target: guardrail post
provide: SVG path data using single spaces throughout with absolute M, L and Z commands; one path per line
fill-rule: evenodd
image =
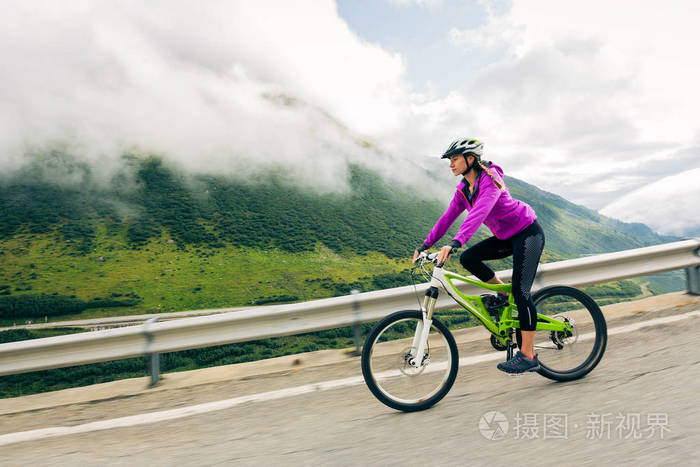
M 351 293 L 353 297 L 354 323 L 353 327 L 354 333 L 354 340 L 356 349 L 353 355 L 357 356 L 361 355 L 361 345 L 360 317 L 359 310 L 360 306 L 359 299 L 359 290 L 353 289 Z
M 160 377 L 160 354 L 156 353 L 151 353 L 150 350 L 153 339 L 153 335 L 148 330 L 149 326 L 157 321 L 158 317 L 153 317 L 145 322 L 143 331 L 146 338 L 145 356 L 150 357 L 148 369 L 151 379 L 149 387 L 152 387 L 158 384 Z
M 690 267 L 685 269 L 686 273 L 688 293 L 692 295 L 700 295 L 700 267 Z

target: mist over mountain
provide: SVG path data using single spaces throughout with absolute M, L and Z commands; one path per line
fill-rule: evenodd
M 428 187 L 440 187 L 448 194 L 426 194 L 409 182 L 389 181 L 365 165 L 346 163 L 345 190 L 326 191 L 301 185 L 283 167 L 242 176 L 190 173 L 165 158 L 125 153 L 109 179 L 91 165 L 58 150 L 33 157 L 22 169 L 0 176 L 0 296 L 0 308 L 33 310 L 31 316 L 41 316 L 49 310 L 74 309 L 76 318 L 85 316 L 84 307 L 98 307 L 95 316 L 124 313 L 125 304 L 131 312 L 173 311 L 305 300 L 410 284 L 410 256 L 448 205 L 454 181 L 416 167 L 416 176 Z M 547 237 L 542 262 L 646 246 L 674 239 L 658 235 L 642 224 L 627 224 L 611 219 L 509 176 L 505 181 L 514 196 L 534 206 Z M 679 277 L 652 282 L 652 289 L 661 292 L 679 288 Z M 464 219 L 462 215 L 439 245 L 447 243 Z M 510 258 L 491 263 L 496 270 L 510 268 Z M 482 227 L 468 245 L 491 235 Z M 461 271 L 454 254 L 451 267 Z
M 629 221 L 640 221 L 648 218 L 648 223 L 655 231 L 674 235 L 691 237 L 700 235 L 700 219 L 694 213 L 700 199 L 700 185 L 698 181 L 700 177 L 700 167 L 667 176 L 661 176 L 656 180 L 634 191 L 614 200 L 602 209 L 600 213 Z M 694 166 L 700 164 L 700 152 L 696 152 L 688 158 Z
M 400 87 L 401 59 L 356 37 L 338 17 L 334 1 L 289 4 L 276 2 L 213 2 L 205 9 L 184 3 L 79 1 L 64 5 L 42 2 L 9 2 L 0 21 L 0 45 L 6 65 L 0 77 L 0 172 L 12 172 L 26 166 L 28 157 L 59 150 L 92 167 L 92 177 L 108 181 L 121 167 L 121 153 L 159 154 L 168 163 L 189 173 L 224 174 L 244 178 L 253 172 L 281 170 L 300 185 L 326 192 L 347 191 L 348 162 L 362 164 L 390 177 L 398 168 L 378 146 L 367 144 L 360 136 L 367 128 L 382 129 L 397 119 L 398 99 L 408 92 Z
M 695 106 L 682 85 L 675 86 L 673 105 L 657 102 L 659 85 L 672 77 L 694 83 L 687 71 L 670 75 L 649 64 L 657 58 L 646 51 L 622 67 L 618 58 L 627 55 L 621 44 L 647 44 L 667 59 L 669 50 L 686 50 L 687 44 L 669 33 L 665 47 L 645 35 L 621 34 L 617 58 L 600 53 L 602 43 L 588 34 L 621 32 L 601 25 L 600 18 L 589 18 L 590 9 L 548 8 L 559 15 L 596 20 L 589 24 L 554 21 L 521 5 L 505 8 L 503 21 L 490 16 L 476 36 L 489 37 L 511 51 L 483 68 L 471 60 L 459 60 L 450 74 L 466 76 L 464 84 L 443 97 L 413 86 L 407 76 L 408 57 L 359 33 L 340 13 L 334 0 L 232 2 L 211 0 L 205 9 L 189 2 L 76 0 L 68 3 L 33 1 L 6 1 L 0 20 L 0 47 L 5 65 L 0 76 L 0 173 L 22 170 L 29 156 L 60 150 L 91 166 L 91 177 L 106 185 L 122 167 L 121 154 L 158 154 L 166 165 L 194 174 L 224 175 L 242 179 L 261 173 L 281 172 L 295 184 L 322 193 L 350 193 L 350 164 L 366 167 L 390 183 L 406 183 L 441 202 L 451 191 L 450 183 L 424 183 L 416 161 L 465 132 L 487 141 L 488 158 L 493 157 L 506 171 L 589 206 L 609 208 L 604 214 L 630 221 L 643 221 L 659 232 L 678 235 L 696 227 L 696 173 L 699 150 L 692 117 Z M 664 182 L 663 187 L 641 188 L 681 171 L 683 180 Z M 639 94 L 638 78 L 653 71 L 653 84 Z M 553 41 L 541 44 L 530 35 L 539 30 L 551 32 Z M 581 98 L 595 103 L 595 113 L 581 114 Z M 459 43 L 470 35 L 461 23 L 452 36 Z M 635 114 L 649 95 L 655 104 L 640 117 Z M 513 28 L 516 16 L 538 28 Z M 592 77 L 587 71 L 592 63 L 608 72 Z M 684 12 L 677 14 L 692 33 L 693 23 Z M 601 151 L 619 163 L 600 164 Z M 676 108 L 673 123 L 661 109 Z M 532 102 L 540 103 L 538 115 L 532 115 Z M 677 65 L 689 64 L 681 52 Z M 570 23 L 573 29 L 559 30 L 559 25 Z M 584 34 L 572 42 L 571 33 Z M 530 43 L 525 54 L 519 45 Z
M 107 182 L 94 176 L 92 167 L 61 152 L 55 151 L 35 158 L 21 170 L 0 179 L 0 200 L 2 204 L 1 236 L 8 237 L 21 232 L 36 233 L 57 232 L 70 239 L 72 230 L 86 232 L 80 239 L 80 253 L 92 252 L 90 231 L 95 229 L 95 223 L 109 222 L 113 229 L 124 229 L 129 245 L 136 248 L 165 231 L 181 248 L 204 246 L 212 247 L 239 246 L 282 249 L 292 252 L 313 250 L 318 242 L 340 253 L 347 250 L 359 253 L 375 251 L 391 257 L 402 257 L 420 244 L 450 199 L 424 195 L 410 183 L 388 182 L 368 166 L 350 163 L 345 166 L 347 190 L 323 193 L 300 185 L 288 175 L 287 167 L 272 169 L 264 173 L 251 173 L 245 178 L 222 175 L 188 173 L 156 156 L 123 155 L 119 168 Z M 547 248 L 560 257 L 611 251 L 669 241 L 675 238 L 658 235 L 642 224 L 630 224 L 611 219 L 512 177 L 505 178 L 512 195 L 530 204 L 547 232 Z M 434 173 L 423 171 L 420 175 L 428 186 L 435 185 L 450 193 L 452 188 Z

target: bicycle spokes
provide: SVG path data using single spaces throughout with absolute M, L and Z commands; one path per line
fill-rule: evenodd
M 445 334 L 434 325 L 430 328 L 422 355 L 417 354 L 416 347 L 412 346 L 417 329 L 422 328 L 422 316 L 418 311 L 413 316 L 400 318 L 387 323 L 377 330 L 376 336 L 366 344 L 371 346 L 371 350 L 368 354 L 367 373 L 372 384 L 384 398 L 398 404 L 418 404 L 433 397 L 444 387 L 453 369 L 453 350 Z
M 559 380 L 577 379 L 590 371 L 600 359 L 605 348 L 606 330 L 604 319 L 597 304 L 581 291 L 568 287 L 559 286 L 536 296 L 534 300 L 539 314 L 549 318 L 548 329 L 536 332 L 535 351 L 539 356 L 544 375 Z M 556 323 L 562 323 L 558 329 L 552 329 Z M 539 323 L 544 324 L 542 318 Z

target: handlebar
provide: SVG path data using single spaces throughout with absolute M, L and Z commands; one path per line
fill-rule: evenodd
M 429 253 L 425 251 L 424 251 L 419 254 L 417 260 L 421 260 L 423 262 L 427 261 L 432 262 L 433 262 L 437 259 L 438 253 L 438 252 L 433 253 Z
M 421 265 L 425 263 L 425 262 L 429 262 L 436 263 L 437 259 L 439 255 L 439 252 L 429 253 L 426 251 L 422 251 L 419 255 L 417 259 L 421 261 Z M 451 253 L 453 253 L 458 250 L 455 248 L 451 249 Z M 437 264 L 437 267 L 442 267 L 442 264 Z

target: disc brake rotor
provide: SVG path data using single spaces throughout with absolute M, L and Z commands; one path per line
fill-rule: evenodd
M 563 315 L 556 315 L 552 318 L 567 323 L 569 323 L 571 327 L 571 331 L 561 332 L 563 331 L 552 331 L 550 334 L 550 338 L 555 345 L 560 349 L 566 346 L 570 346 L 576 343 L 579 337 L 578 332 L 576 328 L 575 321 L 571 318 L 567 317 Z
M 399 359 L 398 366 L 401 373 L 407 376 L 415 376 L 419 375 L 423 372 L 430 362 L 429 353 L 427 352 L 424 354 L 421 366 L 417 367 L 412 366 L 408 361 L 413 357 L 410 352 L 412 349 L 411 347 L 407 347 L 400 352 L 398 357 Z

